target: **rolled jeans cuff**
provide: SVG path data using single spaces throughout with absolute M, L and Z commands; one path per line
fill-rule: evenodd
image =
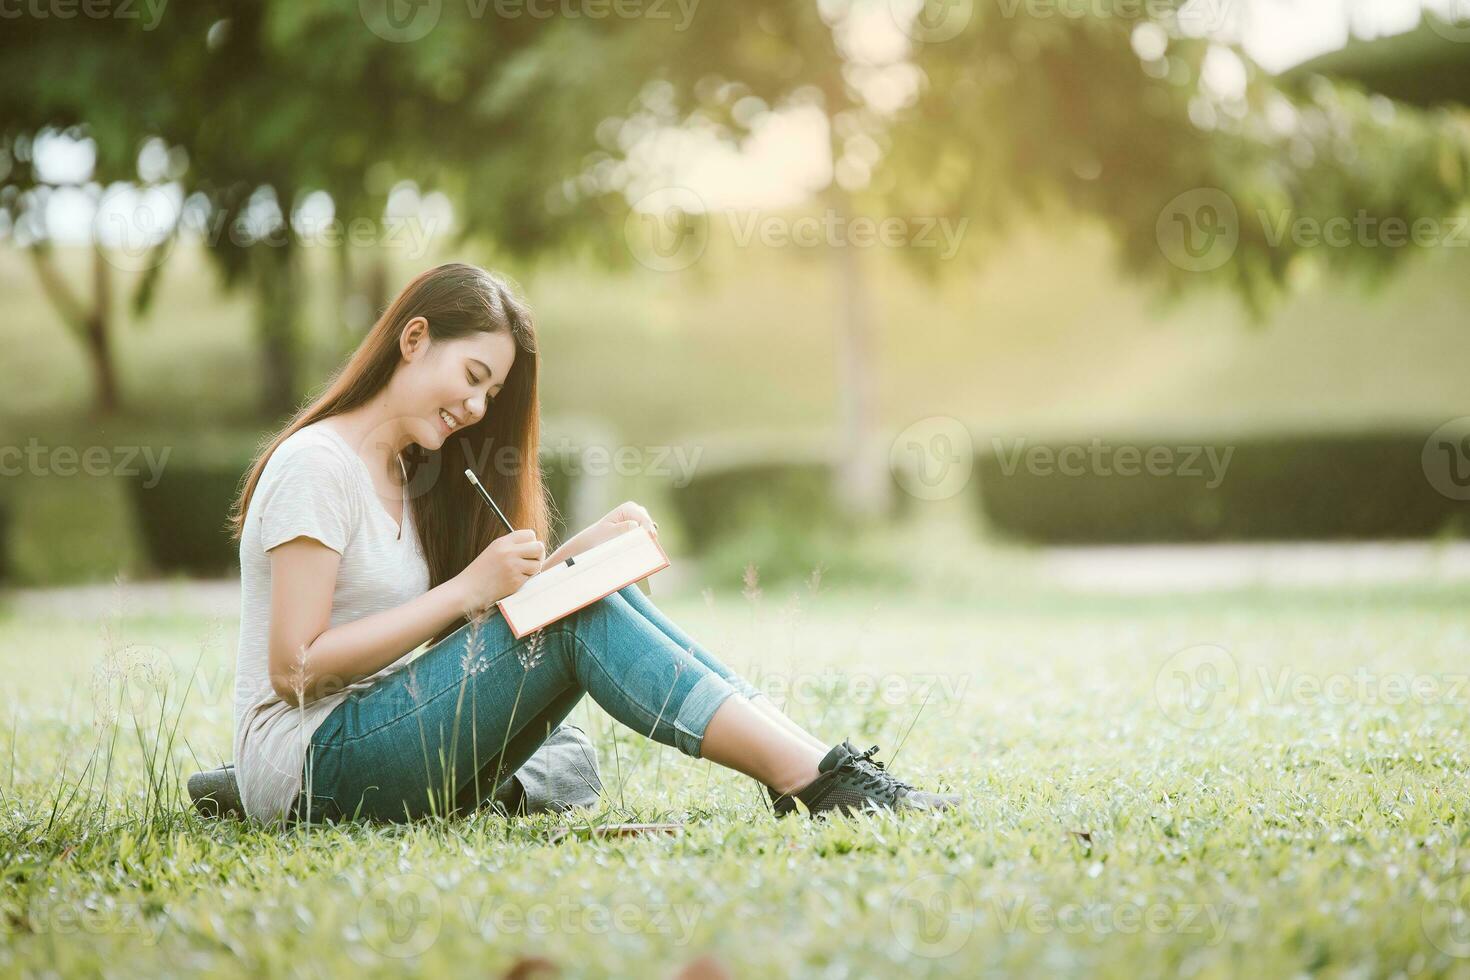
M 734 687 L 719 674 L 709 673 L 698 682 L 686 695 L 674 720 L 675 744 L 679 751 L 694 758 L 700 758 L 703 738 L 710 719 L 721 704 L 729 697 L 737 693 Z

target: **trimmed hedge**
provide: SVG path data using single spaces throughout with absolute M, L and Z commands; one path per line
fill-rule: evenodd
M 671 491 L 670 501 L 681 521 L 692 552 L 703 553 L 725 535 L 744 533 L 751 525 L 769 519 L 773 511 L 785 513 L 783 526 L 810 527 L 837 522 L 830 467 L 822 462 L 750 464 L 697 475 L 685 486 Z
M 997 446 L 977 457 L 977 502 L 986 523 L 1003 533 L 1037 543 L 1113 543 L 1420 538 L 1467 532 L 1470 505 L 1435 491 L 1420 462 L 1426 436 L 1422 432 L 1354 435 L 1309 435 L 1192 442 L 1202 450 L 1187 469 L 1190 440 L 1109 439 L 1035 444 Z M 1078 470 L 1078 460 L 1090 461 L 1097 442 L 1113 451 L 1108 465 L 1081 465 L 1082 473 L 1063 474 L 1056 465 L 1065 449 L 1070 470 Z M 1142 465 L 1151 447 L 1172 449 L 1173 471 L 1160 476 Z M 1133 447 L 1128 458 L 1130 476 L 1113 473 L 1120 447 Z M 1216 453 L 1213 470 L 1205 446 Z
M 11 539 L 10 528 L 12 519 L 10 504 L 4 497 L 0 497 L 0 583 L 5 583 L 9 581 L 12 575 L 10 551 L 11 547 Z
M 170 462 L 154 487 L 145 487 L 141 477 L 129 481 L 139 535 L 152 568 L 158 571 L 181 571 L 199 575 L 218 575 L 238 570 L 238 545 L 230 538 L 227 524 L 228 514 L 248 462 L 237 465 Z
M 850 521 L 844 518 L 836 500 L 834 466 L 826 461 L 748 462 L 699 473 L 683 487 L 670 490 L 671 505 L 679 517 L 692 552 L 703 553 L 727 537 L 758 533 L 769 526 L 798 535 L 809 532 L 854 530 Z M 914 502 L 895 482 L 885 520 L 901 519 L 908 514 Z

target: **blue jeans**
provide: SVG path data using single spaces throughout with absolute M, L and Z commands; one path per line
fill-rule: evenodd
M 499 614 L 460 628 L 400 670 L 365 690 L 352 692 L 323 721 L 309 742 L 301 795 L 291 819 L 369 819 L 393 822 L 471 810 L 492 798 L 495 788 L 522 766 L 586 693 L 622 725 L 698 759 L 705 730 L 716 709 L 733 693 L 755 698 L 761 693 L 679 629 L 633 584 L 518 640 Z

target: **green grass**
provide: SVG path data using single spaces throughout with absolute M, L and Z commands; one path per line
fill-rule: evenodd
M 708 951 L 739 974 L 1153 976 L 1430 975 L 1470 973 L 1467 890 L 1467 649 L 1470 633 L 1463 590 L 1405 589 L 1101 600 L 1044 591 L 1002 567 L 988 569 L 986 588 L 949 596 L 789 591 L 658 600 L 680 623 L 760 685 L 795 692 L 788 710 L 821 737 L 881 744 L 896 773 L 924 787 L 958 787 L 969 799 L 959 815 L 816 823 L 770 819 L 753 783 L 623 731 L 587 701 L 572 716 L 597 739 L 607 788 L 604 806 L 583 821 L 674 818 L 688 825 L 681 838 L 547 844 L 554 818 L 478 818 L 400 827 L 320 828 L 279 833 L 197 818 L 180 804 L 183 774 L 229 754 L 235 622 L 112 612 L 56 619 L 13 609 L 0 618 L 0 644 L 8 653 L 0 693 L 9 709 L 0 738 L 0 974 L 398 975 L 406 968 L 497 976 L 522 955 L 544 955 L 570 975 L 660 976 Z M 108 656 L 133 646 L 118 668 L 135 680 L 158 657 L 172 664 L 166 699 L 142 702 L 168 718 L 172 748 L 144 763 L 159 726 L 110 719 Z

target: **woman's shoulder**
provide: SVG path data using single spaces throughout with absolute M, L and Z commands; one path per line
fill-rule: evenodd
M 261 551 L 268 551 L 277 544 L 303 534 L 314 537 L 341 553 L 346 548 L 361 511 L 361 463 L 345 443 L 313 425 L 292 433 L 277 446 L 265 464 L 249 507 L 251 522 L 259 521 Z
M 318 421 L 298 429 L 281 442 L 272 453 L 262 472 L 262 481 L 267 478 L 278 479 L 288 472 L 308 470 L 320 475 L 327 475 L 349 481 L 356 461 L 351 451 L 338 436 Z

